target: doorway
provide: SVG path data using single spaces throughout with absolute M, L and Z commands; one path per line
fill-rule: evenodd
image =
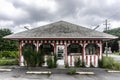
M 65 54 L 65 46 L 63 45 L 57 45 L 57 55 L 58 59 L 57 62 L 58 66 L 64 66 L 64 62 Z

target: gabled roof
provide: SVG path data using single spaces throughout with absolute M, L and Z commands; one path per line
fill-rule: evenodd
M 31 39 L 47 38 L 90 38 L 94 39 L 92 38 L 107 39 L 114 39 L 118 37 L 112 35 L 96 31 L 95 31 L 91 29 L 87 28 L 77 25 L 64 21 L 57 21 L 59 22 L 52 23 L 47 25 L 41 26 L 37 28 L 32 29 L 18 33 L 6 36 L 3 38 L 12 39 L 17 39 L 17 40 L 25 38 L 23 39 L 29 39 L 33 38 Z

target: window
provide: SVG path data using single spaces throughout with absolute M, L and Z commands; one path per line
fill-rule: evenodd
M 97 45 L 95 44 L 88 44 L 86 47 L 86 55 L 90 55 L 97 54 Z
M 43 44 L 41 45 L 39 50 L 40 50 L 44 53 L 49 55 L 51 52 L 54 52 L 54 47 L 50 44 Z
M 72 44 L 68 46 L 68 54 L 73 53 L 82 53 L 82 49 L 81 45 L 77 44 Z

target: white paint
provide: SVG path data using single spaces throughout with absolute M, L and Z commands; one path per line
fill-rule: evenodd
M 22 54 L 20 62 L 21 60 L 20 65 L 21 66 L 25 66 L 24 63 L 24 58 Z
M 86 67 L 90 67 L 91 65 L 91 63 L 94 67 L 98 67 L 98 56 L 96 55 L 85 55 L 88 57 L 88 61 L 86 57 L 85 59 L 85 65 Z M 95 59 L 93 58 L 96 57 Z M 91 61 L 90 62 L 90 60 L 91 60 Z M 87 63 L 86 64 L 86 62 L 87 62 Z
M 57 48 L 56 52 L 57 51 L 58 58 L 57 62 L 58 66 L 64 66 L 65 65 L 64 61 L 65 57 L 65 46 L 63 45 L 57 45 L 56 50 Z M 61 55 L 61 56 L 60 57 L 60 55 Z
M 45 54 L 44 59 L 45 63 L 41 66 L 47 66 L 47 56 Z
M 51 74 L 51 72 L 49 71 L 28 71 L 25 73 L 30 74 Z
M 75 66 L 74 62 L 75 64 L 75 60 L 73 55 L 72 58 L 72 65 L 70 65 L 74 67 Z
M 0 69 L 0 72 L 8 72 L 12 71 L 12 69 Z
M 96 74 L 93 72 L 75 72 L 78 74 L 83 74 L 81 75 L 90 74 Z

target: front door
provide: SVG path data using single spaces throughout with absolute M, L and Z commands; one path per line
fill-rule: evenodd
M 58 66 L 64 66 L 64 59 L 65 49 L 64 45 L 58 45 L 57 48 L 57 55 L 58 59 L 57 62 Z

